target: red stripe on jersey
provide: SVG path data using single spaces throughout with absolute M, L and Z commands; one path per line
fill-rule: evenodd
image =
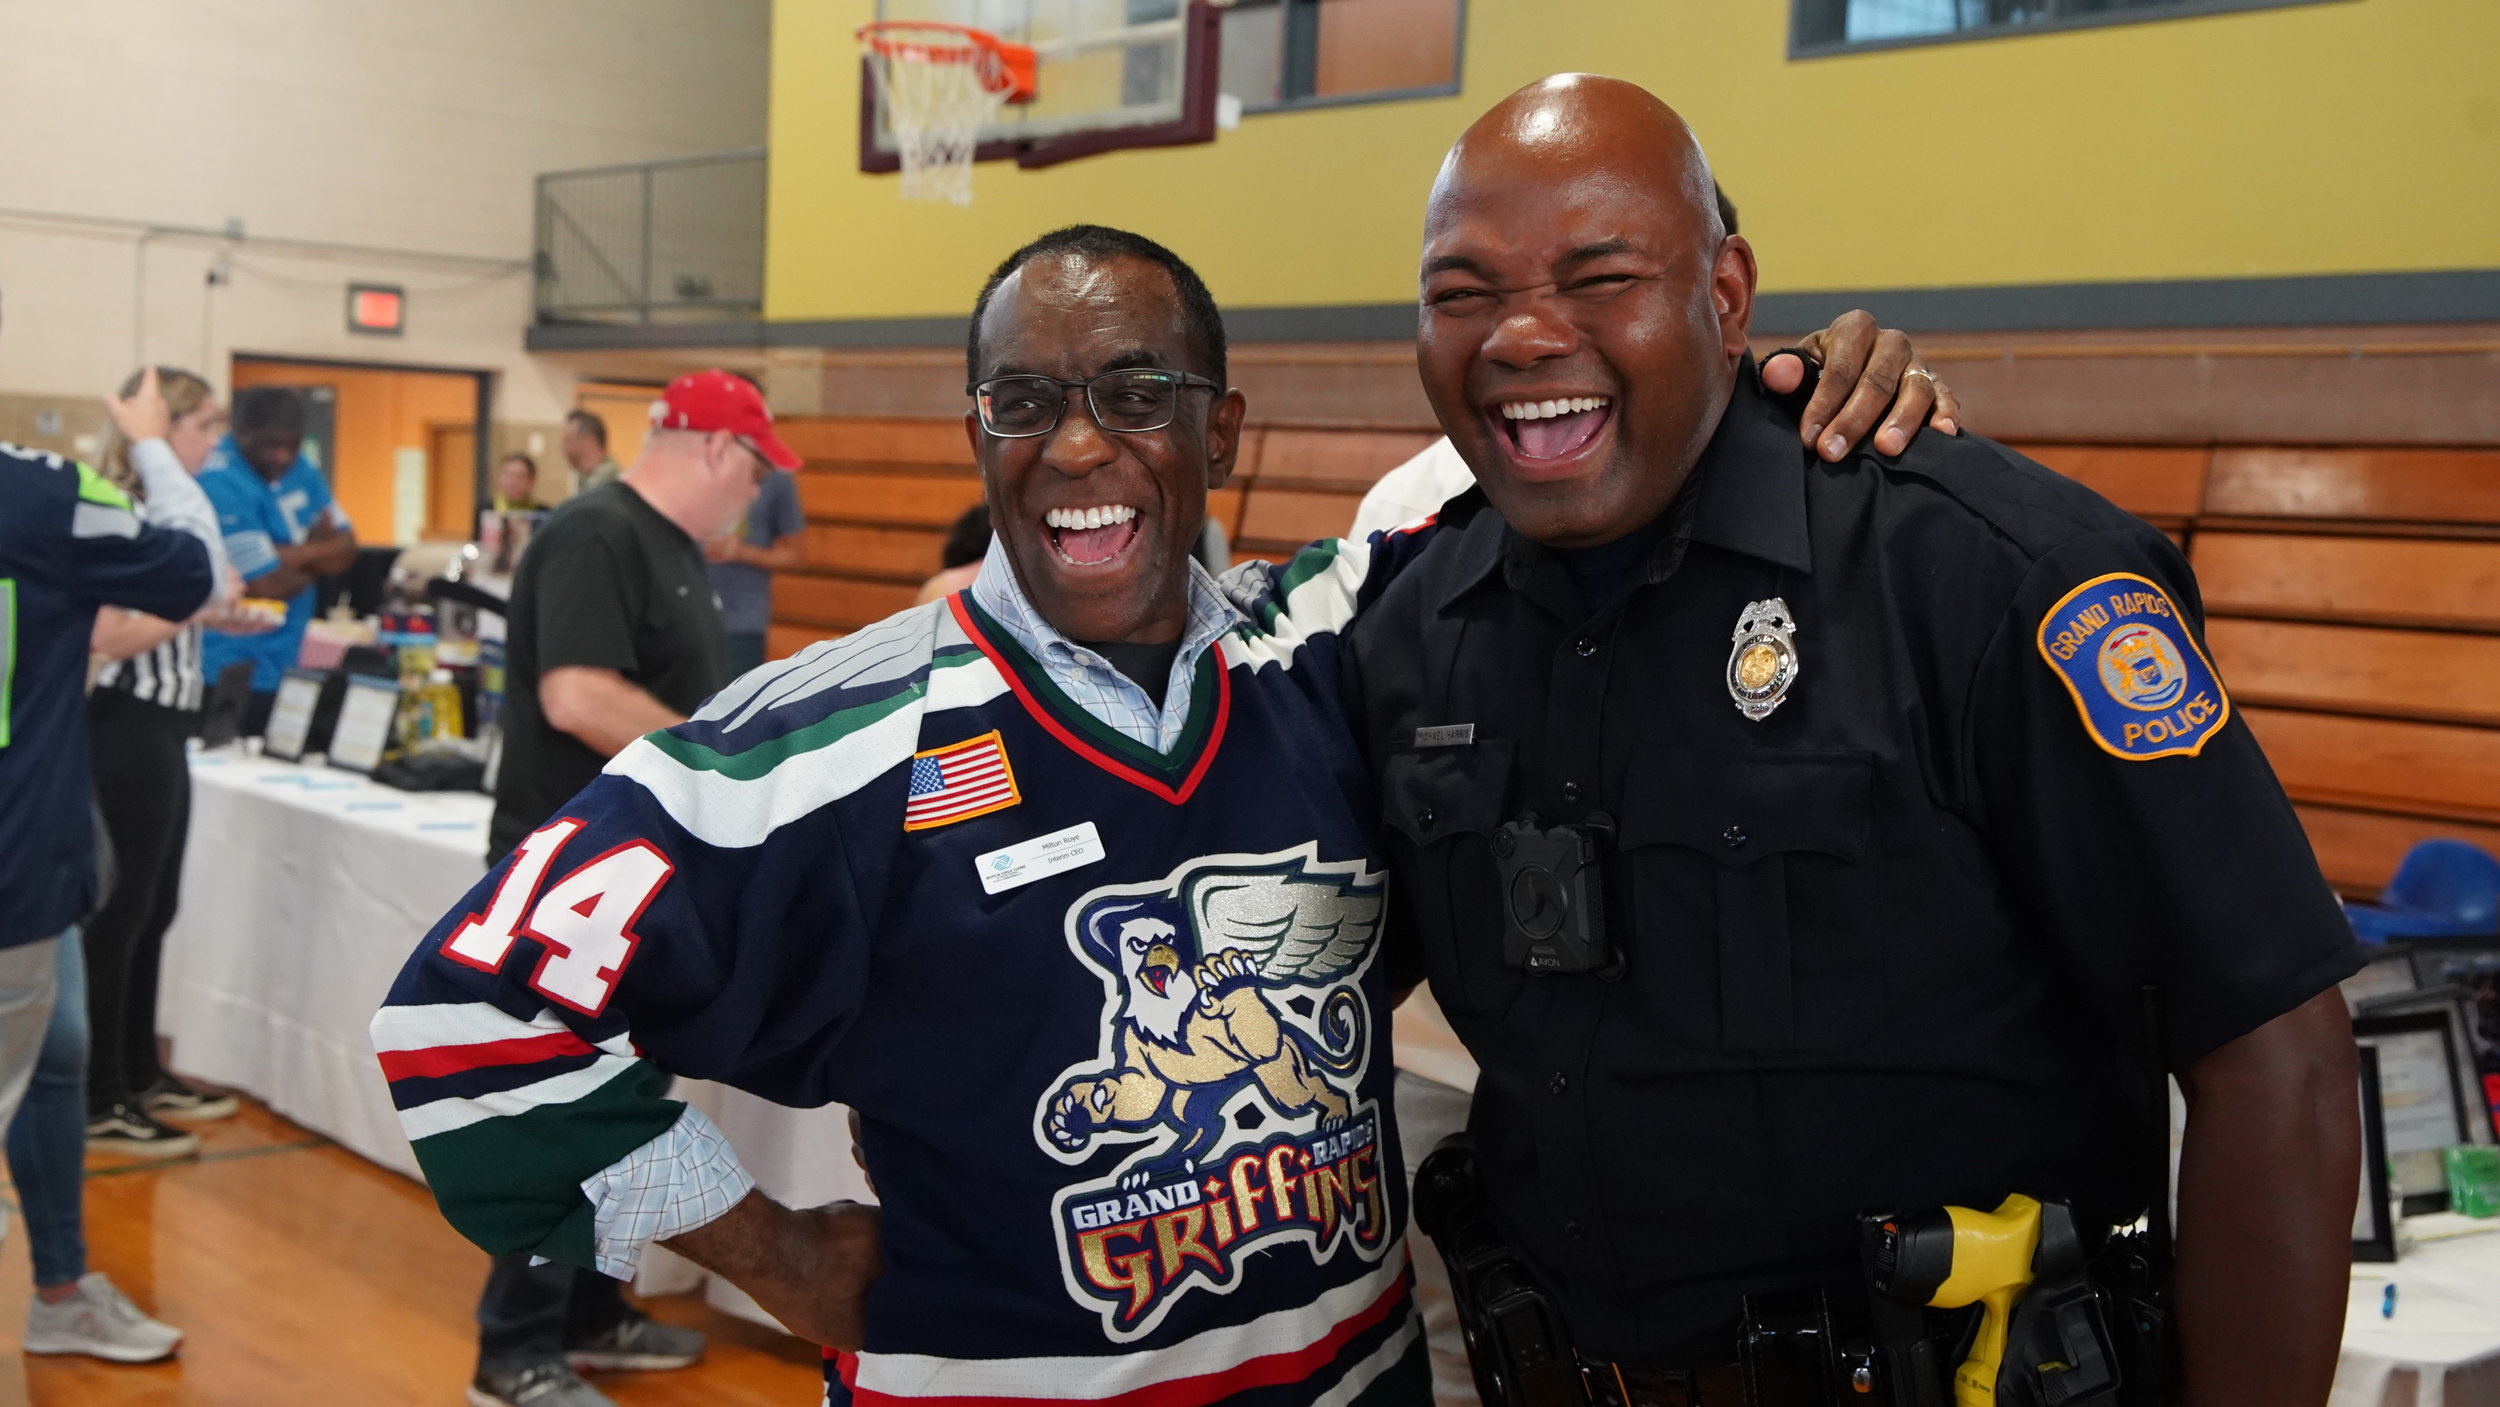
M 1406 1301 L 1408 1276 L 1397 1275 L 1379 1298 L 1306 1347 L 1252 1358 L 1221 1372 L 1169 1380 L 1106 1397 L 923 1396 L 893 1394 L 859 1387 L 859 1358 L 847 1353 L 834 1355 L 839 1375 L 858 1407 L 1061 1407 L 1077 1402 L 1107 1404 L 1111 1407 L 1206 1407 L 1241 1392 L 1304 1381 L 1329 1365 L 1356 1336 L 1376 1327 Z M 1123 1360 L 1109 1356 L 1106 1366 Z
M 481 1043 L 379 1053 L 379 1062 L 388 1082 L 412 1078 L 435 1078 L 486 1067 L 525 1064 L 559 1057 L 595 1054 L 597 1049 L 570 1031 L 556 1031 L 542 1035 Z

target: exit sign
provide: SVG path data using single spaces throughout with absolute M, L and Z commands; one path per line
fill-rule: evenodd
M 348 327 L 351 332 L 385 335 L 401 335 L 404 331 L 405 296 L 402 287 L 352 282 L 348 287 Z

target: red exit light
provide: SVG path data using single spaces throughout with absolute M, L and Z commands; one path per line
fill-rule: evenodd
M 397 287 L 367 284 L 350 284 L 349 289 L 348 323 L 350 331 L 398 336 L 404 331 L 404 291 Z

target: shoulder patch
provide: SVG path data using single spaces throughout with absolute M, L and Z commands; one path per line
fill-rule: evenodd
M 2230 717 L 2230 704 L 2214 670 L 2168 594 L 2144 576 L 2114 572 L 2076 586 L 2047 611 L 2038 628 L 2037 644 L 2042 656 L 2066 686 L 2092 739 L 2105 751 L 2125 760 L 2147 760 L 2176 755 L 2194 756 Z

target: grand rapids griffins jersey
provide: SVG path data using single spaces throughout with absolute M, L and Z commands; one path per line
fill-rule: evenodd
M 1251 620 L 1200 657 L 1188 727 L 1167 756 L 1130 741 L 1072 705 L 965 592 L 746 676 L 685 725 L 639 740 L 440 922 L 404 970 L 374 1028 L 401 1115 L 444 1214 L 481 1246 L 591 1264 L 592 1213 L 579 1184 L 673 1125 L 682 1106 L 661 1098 L 669 1073 L 713 1079 L 790 1106 L 850 1105 L 882 1204 L 885 1270 L 868 1298 L 865 1351 L 829 1369 L 832 1402 L 1338 1403 L 1422 1399 L 1422 1347 L 1408 1297 L 1381 923 L 1386 886 L 1371 833 L 1380 811 L 1337 704 L 1336 630 L 1425 533 L 1309 549 L 1282 569 L 1256 563 L 1227 575 L 1224 589 Z

